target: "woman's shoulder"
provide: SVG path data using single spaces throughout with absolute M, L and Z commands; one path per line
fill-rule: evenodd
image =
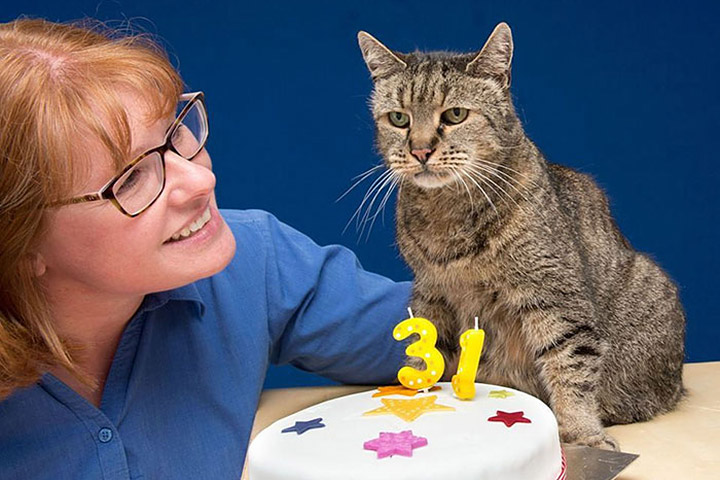
M 226 223 L 232 228 L 233 226 L 250 225 L 261 225 L 270 222 L 277 222 L 277 219 L 270 213 L 266 211 L 257 209 L 247 209 L 243 210 L 237 209 L 221 209 L 219 210 Z
M 235 209 L 221 209 L 220 213 L 233 234 L 237 243 L 236 252 L 232 261 L 224 271 L 225 275 L 238 269 L 242 272 L 267 266 L 268 257 L 273 257 L 287 250 L 287 243 L 296 241 L 291 237 L 299 234 L 280 221 L 272 214 L 264 210 L 254 209 L 241 210 Z
M 271 213 L 263 210 L 257 209 L 238 210 L 234 209 L 222 209 L 220 212 L 225 221 L 235 236 L 237 240 L 246 240 L 252 243 L 254 239 L 261 242 L 266 246 L 273 245 L 275 246 L 299 243 L 303 245 L 308 238 L 300 232 L 294 228 L 281 221 Z
M 267 240 L 273 229 L 283 224 L 279 221 L 275 216 L 268 212 L 263 210 L 255 209 L 239 210 L 241 209 L 221 209 L 220 212 L 222 217 L 237 239 L 255 236 L 262 237 L 263 240 Z

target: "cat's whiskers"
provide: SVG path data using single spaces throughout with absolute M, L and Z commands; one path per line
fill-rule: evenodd
M 496 207 L 490 198 L 480 184 L 478 184 L 478 183 L 473 176 L 469 174 L 466 170 L 462 169 L 461 168 L 460 173 L 466 176 L 478 187 L 490 204 L 494 210 L 496 214 L 496 216 L 499 216 L 499 213 Z
M 526 210 L 503 188 L 489 177 L 495 177 L 499 180 L 505 183 L 519 194 L 531 207 L 534 214 L 543 215 L 535 209 L 533 203 L 529 201 L 528 197 L 513 184 L 505 178 L 502 175 L 516 182 L 522 188 L 526 190 L 530 193 L 529 189 L 519 181 L 511 176 L 505 173 L 488 166 L 470 162 L 470 157 L 466 152 L 460 151 L 446 151 L 442 151 L 442 157 L 437 161 L 441 161 L 444 166 L 466 168 L 470 170 L 479 177 L 478 179 L 494 191 L 505 203 L 509 205 L 507 201 L 508 197 L 520 210 Z M 486 172 L 489 176 L 483 175 Z
M 451 172 L 450 177 L 454 178 L 456 181 L 452 182 L 452 188 L 453 186 L 455 192 L 459 195 L 461 193 L 458 180 L 460 180 L 460 176 L 459 178 L 457 174 L 452 168 L 450 168 Z M 449 168 L 448 164 L 443 163 L 440 165 L 444 168 Z
M 484 159 L 476 158 L 476 161 L 485 163 L 492 166 L 505 169 L 525 178 L 534 186 L 542 190 L 544 188 L 531 179 L 532 178 L 525 174 L 505 165 L 489 161 Z
M 536 204 L 539 200 L 533 193 L 528 186 L 524 184 L 519 180 L 511 175 L 492 167 L 495 166 L 504 167 L 517 174 L 528 179 L 528 181 L 542 190 L 534 181 L 525 175 L 509 167 L 483 159 L 475 158 L 472 164 L 492 174 L 510 186 L 528 201 L 528 197 L 520 191 L 517 187 L 522 189 L 535 200 Z M 457 152 L 449 159 L 456 160 L 468 160 L 470 156 L 462 152 Z M 458 162 L 452 164 L 456 165 L 465 166 L 468 162 Z M 508 180 L 515 182 L 517 186 L 511 184 Z
M 357 218 L 356 225 L 356 229 L 359 228 L 360 216 L 359 216 L 362 211 L 363 207 L 375 189 L 379 187 L 385 179 L 392 175 L 392 170 L 386 170 L 375 179 L 368 189 L 363 198 L 359 206 L 355 211 L 351 217 L 343 230 L 343 235 L 353 220 Z
M 470 168 L 472 165 L 469 161 L 453 162 L 447 161 L 443 164 L 451 169 L 458 166 L 460 171 L 467 174 L 464 170 L 467 169 L 477 176 L 479 180 L 490 188 L 495 193 L 507 204 L 509 205 L 505 197 L 512 199 L 517 205 L 517 202 L 501 187 L 491 179 L 487 177 L 477 170 Z M 460 154 L 460 158 L 464 157 L 466 159 L 469 157 L 465 154 Z M 456 160 L 459 157 L 449 157 Z M 498 189 L 504 193 L 505 195 L 501 194 Z
M 499 198 L 500 198 L 509 206 L 508 199 L 512 200 L 519 209 L 520 207 L 512 196 L 509 195 L 501 186 L 496 183 L 489 177 L 485 175 L 481 172 L 472 168 L 471 164 L 467 164 L 463 167 L 472 174 L 480 178 L 477 178 L 482 181 L 485 180 L 485 184 L 495 192 Z
M 477 164 L 469 164 L 468 168 L 475 170 L 480 169 L 487 173 L 496 177 L 500 180 L 505 182 L 508 186 L 514 190 L 524 199 L 526 204 L 529 205 L 533 213 L 545 219 L 544 214 L 535 207 L 535 202 L 531 201 L 526 194 L 517 188 L 510 182 L 499 175 L 499 172 L 491 167 L 481 165 Z M 503 190 L 504 193 L 510 197 L 519 208 L 524 209 L 523 206 L 519 205 L 508 193 Z M 525 186 L 521 184 L 518 184 L 521 186 L 529 192 Z M 532 198 L 537 201 L 537 198 L 533 196 Z
M 398 184 L 398 177 L 396 174 L 393 178 L 391 183 L 376 212 L 371 218 L 372 220 L 367 233 L 366 240 L 369 239 L 369 236 L 376 218 L 382 212 L 382 221 L 384 226 L 384 208 L 392 193 Z
M 501 164 L 482 159 L 475 159 L 474 165 L 486 171 L 490 172 L 509 185 L 522 196 L 531 207 L 534 213 L 544 220 L 547 220 L 543 212 L 535 207 L 542 202 L 540 196 L 544 189 L 535 182 L 528 176 L 511 168 Z M 535 193 L 525 184 L 519 179 L 498 169 L 504 168 L 526 179 L 531 184 L 537 188 L 539 192 Z M 513 186 L 508 180 L 515 182 L 517 187 Z M 507 181 L 503 177 L 508 179 Z
M 531 177 L 508 166 L 482 158 L 476 153 L 473 160 L 476 162 L 480 162 L 490 166 L 504 169 L 524 178 L 534 186 L 541 190 L 544 189 L 531 178 Z M 453 160 L 468 160 L 471 156 L 462 151 L 454 151 L 449 159 Z M 507 150 L 514 149 L 521 145 L 521 143 L 513 146 L 507 146 L 503 147 L 495 144 L 490 150 Z M 514 180 L 520 185 L 522 185 L 522 183 L 501 171 L 505 175 Z M 444 155 L 449 152 L 443 152 Z M 524 184 L 523 187 L 528 188 Z
M 353 180 L 359 179 L 347 190 L 335 201 L 337 202 L 343 198 L 358 185 L 375 172 L 375 171 L 384 167 L 385 165 L 381 164 L 375 166 L 360 174 L 353 178 Z
M 474 204 L 472 195 L 468 186 L 466 182 L 458 172 L 457 168 L 451 165 L 447 165 L 456 179 L 463 184 L 468 194 L 469 199 L 471 206 L 471 213 L 474 212 Z
M 488 171 L 492 171 L 494 175 L 501 177 L 502 180 L 511 185 L 520 193 L 522 194 L 516 187 L 514 184 L 510 184 L 509 180 L 514 182 L 518 187 L 522 189 L 532 198 L 536 201 L 539 201 L 539 198 L 532 192 L 530 188 L 521 181 L 513 176 L 501 171 L 494 167 L 489 163 L 483 160 L 476 160 L 475 165 Z M 526 200 L 529 199 L 523 195 Z M 528 180 L 533 183 L 532 180 Z M 502 166 L 497 164 L 495 165 Z
M 391 184 L 382 201 L 378 209 L 383 215 L 382 220 L 384 225 L 384 209 L 386 204 L 395 188 L 398 186 L 399 180 L 399 176 L 396 175 L 393 179 Z
M 392 170 L 388 170 L 389 174 L 377 189 L 372 199 L 368 205 L 362 219 L 358 225 L 363 224 L 360 229 L 359 236 L 362 237 L 366 225 L 370 220 L 370 225 L 365 239 L 368 240 L 375 220 L 384 206 L 393 190 L 397 180 L 397 173 Z M 372 208 L 380 193 L 388 184 L 391 186 L 383 199 L 379 205 L 374 215 L 370 216 Z
M 544 215 L 535 208 L 533 202 L 529 201 L 525 195 L 514 187 L 513 185 L 506 181 L 505 182 L 517 191 L 522 196 L 525 201 L 523 205 L 517 202 L 515 198 L 504 189 L 489 178 L 486 179 L 491 182 L 501 190 L 505 196 L 508 198 L 521 210 L 532 215 L 537 215 L 544 219 L 545 219 Z M 477 170 L 478 166 L 476 165 L 467 165 L 466 167 L 477 175 L 484 175 Z M 496 172 L 485 170 L 482 171 L 493 175 Z M 530 208 L 529 211 L 524 204 L 528 204 Z M 502 177 L 495 175 L 498 179 L 503 180 Z
M 370 224 L 365 237 L 366 241 L 370 239 L 370 234 L 377 218 L 382 213 L 383 225 L 385 224 L 385 206 L 393 191 L 394 191 L 398 181 L 398 176 L 395 174 L 389 177 L 378 190 L 372 201 L 368 206 L 366 211 L 365 218 L 360 234 L 361 237 L 368 220 Z M 373 215 L 369 216 L 371 210 L 375 200 L 385 186 L 388 185 L 388 180 L 390 185 L 386 192 L 377 209 Z

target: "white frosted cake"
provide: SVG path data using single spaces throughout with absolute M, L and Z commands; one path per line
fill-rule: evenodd
M 440 390 L 408 396 L 413 392 L 399 390 L 402 394 L 373 390 L 326 401 L 279 420 L 260 432 L 250 445 L 248 464 L 250 480 L 345 480 L 349 479 L 378 480 L 428 479 L 479 480 L 557 480 L 565 478 L 565 465 L 560 445 L 556 420 L 551 410 L 538 399 L 514 389 L 477 383 L 475 399 L 462 401 L 456 398 L 449 383 L 439 383 Z

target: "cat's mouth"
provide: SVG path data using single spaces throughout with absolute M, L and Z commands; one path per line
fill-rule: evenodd
M 438 188 L 446 185 L 452 181 L 451 174 L 445 171 L 433 171 L 426 167 L 419 172 L 413 174 L 412 179 L 417 185 L 423 188 Z

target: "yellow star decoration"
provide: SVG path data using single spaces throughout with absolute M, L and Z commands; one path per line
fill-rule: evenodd
M 514 393 L 506 390 L 497 390 L 489 392 L 489 397 L 492 398 L 497 398 L 504 399 L 515 395 Z
M 455 408 L 443 405 L 435 404 L 437 398 L 436 394 L 431 396 L 408 400 L 380 399 L 384 406 L 364 413 L 363 415 L 368 416 L 393 414 L 408 422 L 412 422 L 424 413 L 432 411 L 454 411 Z
M 398 394 L 399 395 L 410 396 L 414 396 L 421 391 L 407 388 L 401 385 L 394 385 L 392 386 L 381 386 L 377 387 L 378 392 L 377 392 L 372 395 L 372 398 Z M 441 390 L 442 387 L 438 386 L 434 386 L 429 389 L 429 391 L 434 391 Z

